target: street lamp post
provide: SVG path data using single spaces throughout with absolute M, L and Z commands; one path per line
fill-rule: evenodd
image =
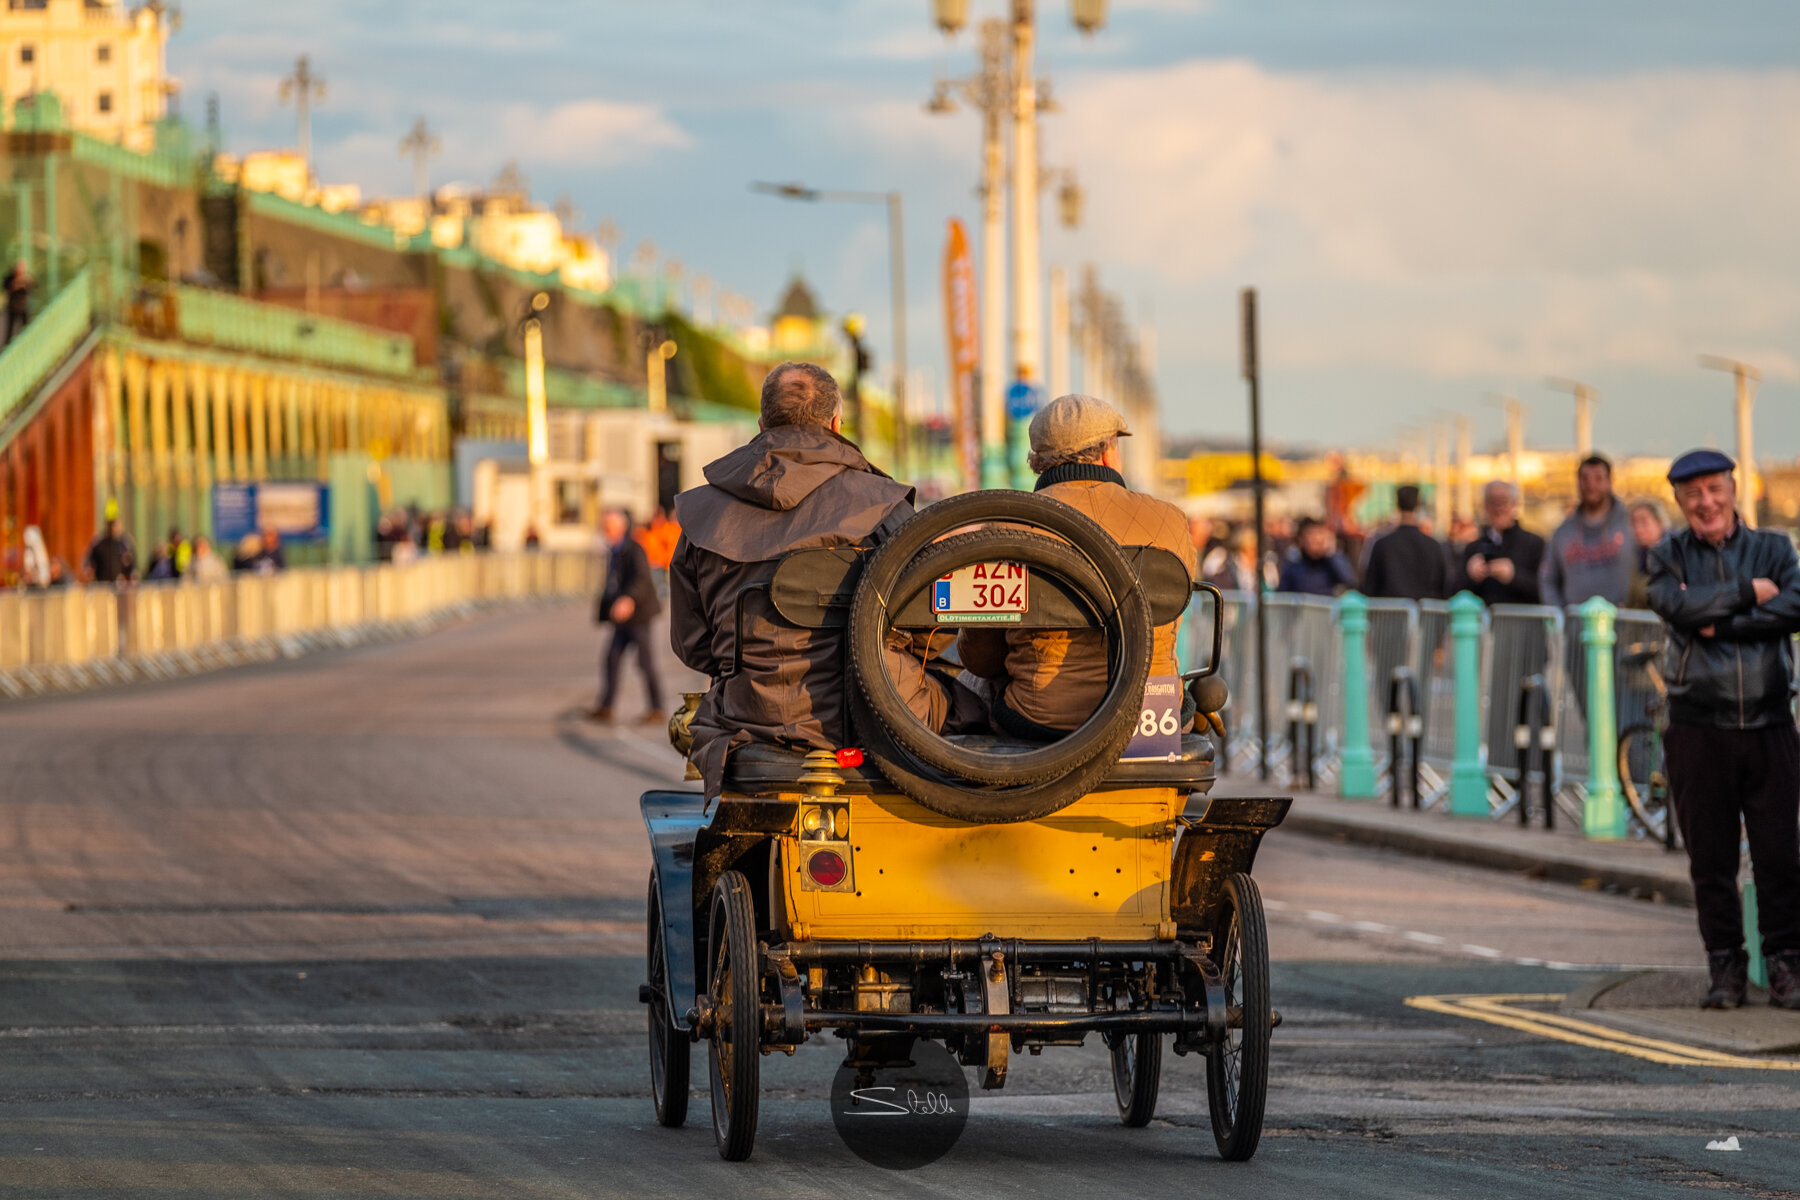
M 1729 371 L 1734 375 L 1735 391 L 1739 494 L 1741 511 L 1746 524 L 1753 528 L 1758 526 L 1757 501 L 1757 474 L 1754 460 L 1753 423 L 1754 383 L 1760 381 L 1760 373 L 1755 367 L 1737 360 L 1714 355 L 1702 355 L 1699 360 L 1701 365 L 1708 368 Z
M 1576 454 L 1578 461 L 1586 458 L 1593 453 L 1592 419 L 1592 407 L 1598 398 L 1598 391 L 1590 384 L 1573 380 L 1553 377 L 1547 380 L 1547 386 L 1559 390 L 1570 392 L 1574 398 Z
M 653 339 L 646 353 L 647 407 L 650 413 L 662 413 L 667 411 L 667 386 L 666 363 L 677 354 L 678 346 L 672 339 Z
M 984 207 L 983 296 L 992 295 L 1001 274 L 998 233 L 999 115 L 1009 111 L 1013 123 L 1012 170 L 1012 371 L 1014 379 L 1039 385 L 1044 380 L 1041 246 L 1039 237 L 1040 169 L 1037 138 L 1037 114 L 1049 106 L 1048 90 L 1033 74 L 1036 28 L 1036 0 L 1009 0 L 1010 21 L 983 23 L 983 73 L 963 86 L 969 98 L 986 116 L 983 183 Z M 989 354 L 989 337 L 997 337 L 998 302 L 984 305 L 982 388 L 984 483 L 1000 486 L 1006 475 L 1002 443 L 1006 436 L 1005 388 L 995 376 L 997 351 Z M 968 22 L 968 0 L 932 0 L 933 20 L 946 35 L 955 36 Z M 1105 23 L 1107 0 L 1070 0 L 1071 22 L 1086 36 Z M 941 83 L 930 107 L 937 112 L 948 108 L 948 86 Z M 1010 63 L 1004 60 L 1010 39 Z
M 413 159 L 415 196 L 422 201 L 428 198 L 429 158 L 441 150 L 441 139 L 429 129 L 425 117 L 421 116 L 416 119 L 409 133 L 399 144 L 400 153 Z M 428 226 L 430 213 L 428 209 L 425 214 Z
M 906 384 L 907 362 L 906 315 L 902 193 L 896 189 L 884 192 L 809 188 L 797 183 L 776 184 L 757 182 L 751 184 L 752 190 L 793 200 L 815 202 L 875 203 L 886 205 L 890 248 L 890 276 L 893 331 L 894 411 L 895 430 L 894 447 L 896 473 L 904 476 L 907 456 L 907 417 Z M 867 431 L 857 426 L 852 432 L 859 439 L 866 439 Z
M 982 167 L 978 192 L 982 200 L 978 393 L 979 430 L 983 449 L 980 486 L 995 488 L 1007 486 L 1008 474 L 1005 456 L 1006 425 L 1005 396 L 1006 385 L 1005 348 L 1006 289 L 1004 117 L 1009 108 L 1006 24 L 1000 20 L 983 21 L 980 33 L 980 71 L 967 79 L 938 82 L 926 111 L 945 114 L 956 110 L 950 94 L 954 88 L 983 118 Z M 960 0 L 954 24 L 940 16 L 939 25 L 952 34 L 966 18 L 966 0 Z
M 1504 409 L 1505 416 L 1509 478 L 1514 487 L 1522 491 L 1522 462 L 1524 451 L 1524 424 L 1530 408 L 1511 395 L 1491 395 L 1483 398 L 1489 403 Z
M 1039 229 L 1040 199 L 1037 132 L 1038 84 L 1032 73 L 1035 44 L 1035 0 L 1013 0 L 1012 38 L 1013 58 L 1013 111 L 1014 131 L 1012 172 L 1013 264 L 1014 316 L 1012 346 L 1015 378 L 1029 382 L 1041 382 L 1041 273 Z
M 280 81 L 279 94 L 283 104 L 291 98 L 296 106 L 299 153 L 309 175 L 311 171 L 311 140 L 310 117 L 313 103 L 324 98 L 326 89 L 325 80 L 313 71 L 307 55 L 300 55 L 293 73 Z
M 530 525 L 541 532 L 545 528 L 544 519 L 548 512 L 545 467 L 548 461 L 547 394 L 540 314 L 549 306 L 550 298 L 547 292 L 538 292 L 531 297 L 520 325 L 524 356 L 528 437 L 528 458 L 530 466 Z

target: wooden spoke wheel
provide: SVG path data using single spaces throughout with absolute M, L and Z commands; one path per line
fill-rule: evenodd
M 728 1161 L 741 1161 L 751 1156 L 758 1118 L 761 1041 L 761 970 L 750 887 L 743 873 L 734 870 L 722 873 L 712 895 L 709 944 L 712 963 L 707 987 L 713 1021 L 709 1052 L 709 1065 L 714 1133 L 719 1154 Z
M 659 881 L 652 872 L 647 903 L 646 969 L 649 990 L 648 1017 L 648 1038 L 652 1093 L 658 1123 L 666 1127 L 680 1127 L 685 1121 L 689 1099 L 690 1069 L 690 1040 L 688 1034 L 673 1024 L 671 999 L 667 993 L 666 947 Z
M 1211 1121 L 1220 1156 L 1228 1161 L 1246 1161 L 1254 1155 L 1263 1127 L 1269 1065 L 1271 1018 L 1268 947 L 1265 920 L 1259 889 L 1249 875 L 1239 872 L 1228 879 L 1213 959 L 1222 977 L 1226 1014 L 1224 1035 L 1208 1052 L 1206 1073 Z

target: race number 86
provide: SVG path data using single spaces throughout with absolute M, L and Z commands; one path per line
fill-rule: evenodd
M 1145 709 L 1141 713 L 1137 729 L 1138 736 L 1148 737 L 1160 734 L 1167 736 L 1176 734 L 1180 726 L 1180 720 L 1176 710 L 1171 708 L 1161 710 Z

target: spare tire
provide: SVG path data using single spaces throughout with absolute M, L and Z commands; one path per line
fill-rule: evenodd
M 854 714 L 867 751 L 895 786 L 932 810 L 964 820 L 993 823 L 1032 819 L 1060 809 L 1091 790 L 1116 761 L 1134 730 L 1148 673 L 1153 626 L 1149 604 L 1128 561 L 1113 538 L 1091 518 L 1056 500 L 1030 493 L 985 490 L 936 503 L 912 519 L 876 551 L 862 574 L 850 615 L 848 647 L 853 670 Z M 923 725 L 905 704 L 886 671 L 881 655 L 892 616 L 937 578 L 962 565 L 999 559 L 1019 561 L 1061 579 L 1083 598 L 1107 635 L 1109 668 L 1107 692 L 1093 714 L 1065 738 L 1025 752 L 1001 754 L 953 744 Z M 1002 526 L 945 537 L 974 523 Z M 985 786 L 979 790 L 956 787 L 955 779 Z

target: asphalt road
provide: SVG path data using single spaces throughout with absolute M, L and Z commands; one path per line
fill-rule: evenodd
M 766 1058 L 762 1129 L 753 1161 L 732 1167 L 717 1160 L 701 1094 L 685 1130 L 656 1127 L 645 1087 L 641 906 L 648 861 L 635 795 L 679 776 L 659 729 L 587 724 L 596 638 L 581 604 L 494 617 L 418 640 L 183 681 L 0 708 L 0 1196 L 433 1197 L 1075 1195 L 1800 1197 L 1800 1072 L 1650 1058 L 1405 1004 L 1409 998 L 1468 994 L 1545 996 L 1571 992 L 1622 967 L 1691 965 L 1697 953 L 1690 913 L 1678 909 L 1274 833 L 1256 869 L 1269 902 L 1278 1009 L 1267 1135 L 1253 1163 L 1222 1165 L 1213 1155 L 1199 1060 L 1168 1057 L 1158 1119 L 1141 1131 L 1117 1125 L 1105 1056 L 1096 1044 L 1017 1060 L 1005 1092 L 977 1096 L 963 1141 L 940 1163 L 903 1175 L 867 1168 L 836 1141 L 826 1104 L 838 1047 L 817 1038 L 792 1058 Z M 1726 1134 L 1741 1139 L 1736 1154 L 1704 1149 Z

